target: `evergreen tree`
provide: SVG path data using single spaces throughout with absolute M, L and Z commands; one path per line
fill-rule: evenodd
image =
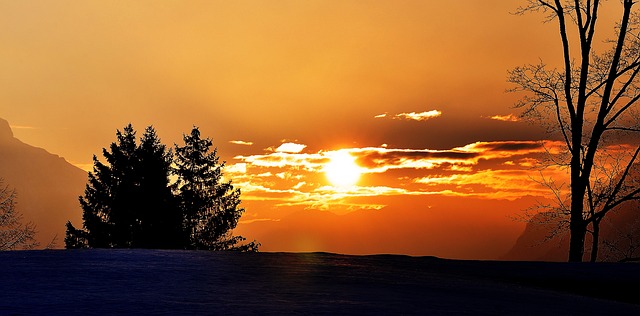
M 177 195 L 183 215 L 183 231 L 187 240 L 187 248 L 196 249 L 257 251 L 259 244 L 254 241 L 243 245 L 239 244 L 246 239 L 241 236 L 233 236 L 231 232 L 236 226 L 245 209 L 239 208 L 240 200 L 240 190 L 233 187 L 230 181 L 222 182 L 224 162 L 220 163 L 217 154 L 217 147 L 211 150 L 212 142 L 209 138 L 202 139 L 198 128 L 194 127 L 189 135 L 183 135 L 184 147 L 176 146 L 175 153 L 175 165 L 174 172 L 177 177 L 177 181 L 175 185 Z
M 136 153 L 136 136 L 133 127 L 129 123 L 122 132 L 117 130 L 116 135 L 117 141 L 110 144 L 109 150 L 103 148 L 103 155 L 106 160 L 107 164 L 102 163 L 94 154 L 93 159 L 94 163 L 93 172 L 89 173 L 84 195 L 79 199 L 83 213 L 83 223 L 86 234 L 82 233 L 71 224 L 67 225 L 67 240 L 81 239 L 82 234 L 86 237 L 86 245 L 90 247 L 102 248 L 109 247 L 131 247 L 134 211 L 131 207 L 131 203 L 135 189 Z M 67 243 L 67 247 L 73 246 Z
M 64 241 L 65 243 L 65 248 L 69 249 L 88 248 L 88 233 L 84 230 L 75 228 L 69 220 L 65 225 L 66 229 L 66 233 Z
M 246 239 L 231 234 L 244 210 L 240 207 L 240 191 L 232 187 L 231 182 L 222 182 L 222 169 L 225 164 L 219 164 L 216 149 L 210 152 L 211 139 L 201 139 L 199 130 L 195 127 L 189 136 L 184 136 L 185 146 L 181 147 L 176 146 L 175 168 L 171 168 L 174 158 L 172 151 L 162 144 L 154 128 L 149 125 L 140 139 L 140 145 L 136 144 L 136 133 L 130 123 L 122 131 L 116 130 L 117 141 L 102 151 L 107 163 L 102 163 L 95 155 L 93 171 L 89 173 L 84 195 L 79 198 L 83 213 L 83 229 L 77 229 L 68 221 L 66 225 L 65 244 L 67 248 L 111 248 L 160 248 L 257 251 L 258 243 L 239 244 Z M 177 176 L 177 182 L 172 185 L 169 178 L 172 173 Z
M 181 221 L 182 217 L 171 188 L 169 176 L 171 172 L 172 156 L 171 150 L 167 150 L 165 145 L 161 144 L 155 130 L 151 127 L 147 127 L 137 150 L 139 165 L 136 171 L 140 182 L 136 193 L 138 197 L 135 201 L 135 207 L 138 211 L 137 217 L 139 229 L 134 237 L 134 246 L 146 248 L 181 248 L 184 243 L 181 233 L 182 228 Z
M 117 141 L 110 145 L 109 150 L 103 148 L 103 154 L 108 164 L 101 163 L 94 155 L 94 169 L 90 173 L 84 196 L 80 197 L 80 203 L 83 210 L 84 231 L 75 228 L 71 223 L 67 223 L 67 237 L 65 241 L 68 248 L 87 246 L 97 247 L 176 248 L 183 244 L 180 240 L 180 214 L 169 184 L 169 177 L 172 155 L 160 141 L 154 129 L 149 125 L 140 141 L 140 145 L 136 145 L 136 133 L 130 123 L 123 130 L 116 133 Z

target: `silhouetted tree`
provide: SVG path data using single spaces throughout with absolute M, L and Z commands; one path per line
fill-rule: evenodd
M 176 148 L 175 168 L 172 168 L 174 154 L 162 144 L 156 132 L 151 126 L 147 127 L 138 146 L 134 128 L 130 124 L 121 131 L 117 129 L 116 140 L 108 149 L 102 149 L 107 164 L 101 162 L 94 156 L 94 166 L 87 183 L 84 196 L 79 197 L 83 213 L 83 229 L 78 229 L 67 221 L 65 244 L 67 248 L 102 247 L 118 247 L 227 250 L 257 251 L 258 243 L 239 244 L 246 239 L 231 234 L 244 210 L 238 207 L 240 203 L 240 190 L 234 190 L 230 182 L 221 182 L 223 164 L 218 163 L 217 151 L 210 152 L 211 140 L 200 138 L 199 130 L 195 127 L 189 136 L 184 136 L 185 146 Z M 174 185 L 169 182 L 172 173 L 178 179 Z
M 122 132 L 118 130 L 116 134 L 117 141 L 110 145 L 109 150 L 103 148 L 103 154 L 108 164 L 101 163 L 94 155 L 94 169 L 90 173 L 84 196 L 80 197 L 80 203 L 83 210 L 84 231 L 76 229 L 71 223 L 67 223 L 67 237 L 65 241 L 68 248 L 85 246 L 82 240 L 86 238 L 86 245 L 92 247 L 178 248 L 182 244 L 180 237 L 181 228 L 180 221 L 181 217 L 169 184 L 169 178 L 172 155 L 160 141 L 154 129 L 149 125 L 140 141 L 140 145 L 136 145 L 136 133 L 130 123 Z
M 171 172 L 172 156 L 171 150 L 167 150 L 165 145 L 161 144 L 155 130 L 151 127 L 147 127 L 137 150 L 138 161 L 137 174 L 139 180 L 137 205 L 135 207 L 138 211 L 139 229 L 139 235 L 134 238 L 134 246 L 148 248 L 180 248 L 184 243 L 181 233 L 182 229 L 181 221 L 182 217 L 176 200 L 171 189 L 169 177 Z
M 64 240 L 65 244 L 65 248 L 70 249 L 87 248 L 89 247 L 88 242 L 88 233 L 84 230 L 75 228 L 69 220 L 65 225 L 66 231 L 65 239 Z
M 109 247 L 124 247 L 131 246 L 133 218 L 134 212 L 131 208 L 131 202 L 135 185 L 134 177 L 136 164 L 136 138 L 134 128 L 129 124 L 123 131 L 117 130 L 116 135 L 117 141 L 111 144 L 108 150 L 103 148 L 103 155 L 106 160 L 107 164 L 102 163 L 94 154 L 93 158 L 94 164 L 93 171 L 88 174 L 89 179 L 85 189 L 84 196 L 80 197 L 80 202 L 83 212 L 83 223 L 88 246 L 100 248 Z M 78 232 L 71 224 L 66 231 L 70 232 Z
M 226 250 L 243 250 L 256 251 L 259 245 L 255 242 L 239 245 L 245 238 L 231 234 L 243 212 L 244 208 L 239 208 L 240 200 L 240 189 L 234 189 L 230 181 L 224 182 L 222 178 L 224 163 L 220 163 L 217 154 L 217 147 L 211 150 L 212 142 L 209 138 L 202 139 L 198 128 L 194 127 L 189 135 L 183 135 L 184 146 L 176 145 L 175 152 L 176 156 L 174 172 L 177 177 L 176 190 L 183 216 L 184 232 L 188 240 L 188 248 L 195 249 Z
M 567 214 L 570 234 L 569 261 L 583 261 L 586 232 L 593 233 L 592 262 L 597 256 L 599 224 L 606 214 L 624 202 L 640 198 L 640 187 L 629 180 L 629 175 L 640 151 L 637 140 L 640 131 L 637 102 L 640 98 L 640 87 L 637 82 L 640 71 L 640 31 L 633 0 L 621 0 L 619 23 L 615 29 L 615 39 L 610 41 L 611 49 L 600 54 L 594 52 L 593 46 L 603 0 L 527 0 L 528 4 L 518 12 L 542 11 L 548 14 L 548 18 L 558 23 L 562 54 L 562 66 L 561 70 L 553 69 L 544 64 L 530 65 L 516 68 L 510 72 L 509 81 L 517 85 L 514 91 L 525 91 L 529 94 L 517 105 L 525 109 L 524 115 L 543 119 L 552 116 L 551 130 L 559 133 L 565 144 L 567 159 L 558 163 L 570 168 L 570 193 L 567 199 L 560 198 L 557 209 Z M 598 170 L 605 170 L 613 163 L 602 156 L 602 146 L 612 140 L 626 138 L 633 146 L 614 158 L 613 162 L 624 162 L 619 169 L 621 177 L 612 178 L 610 171 L 598 174 Z M 569 38 L 575 34 L 577 39 Z
M 3 180 L 0 178 L 0 251 L 6 250 L 23 249 L 31 249 L 38 245 L 37 244 L 34 239 L 35 233 L 35 226 L 31 223 L 22 224 L 22 215 L 16 210 L 16 192 L 3 185 Z

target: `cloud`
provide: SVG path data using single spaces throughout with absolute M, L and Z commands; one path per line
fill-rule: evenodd
M 247 168 L 246 163 L 238 163 L 234 164 L 225 166 L 225 170 L 223 171 L 230 173 L 238 173 L 243 174 L 247 172 Z
M 349 151 L 356 157 L 357 164 L 367 168 L 366 172 L 373 173 L 383 173 L 390 169 L 432 169 L 443 164 L 474 164 L 478 157 L 479 153 L 450 150 L 434 150 L 424 149 L 420 150 L 412 149 L 391 149 L 383 147 L 379 148 L 372 147 L 368 148 L 353 149 Z
M 321 169 L 322 165 L 328 161 L 328 158 L 319 153 L 315 154 L 292 153 L 282 152 L 276 152 L 268 154 L 245 156 L 236 156 L 235 158 L 247 163 L 254 167 L 277 168 L 285 168 L 285 167 L 297 169 L 313 170 L 317 170 Z
M 494 120 L 510 122 L 516 122 L 520 121 L 520 118 L 517 116 L 512 114 L 508 114 L 506 115 L 496 115 L 489 117 L 490 119 Z
M 306 145 L 288 142 L 282 144 L 274 150 L 277 152 L 286 153 L 300 153 L 303 149 L 307 147 Z
M 401 113 L 390 116 L 391 119 L 400 119 L 407 120 L 424 121 L 441 116 L 442 112 L 438 110 L 429 110 L 431 111 L 419 112 L 415 112 Z M 374 118 L 385 118 L 389 117 L 387 113 L 385 113 L 374 116 Z
M 301 182 L 297 183 L 294 187 L 293 185 L 292 189 L 297 190 L 301 188 L 302 186 L 306 185 L 306 182 Z
M 249 146 L 253 145 L 253 142 L 249 142 L 240 140 L 232 140 L 228 142 L 230 143 L 240 145 Z
M 494 142 L 477 142 L 453 149 L 460 151 L 482 153 L 483 157 L 487 159 L 506 158 L 518 155 L 524 155 L 534 153 L 543 153 L 547 152 L 552 154 L 556 154 L 560 152 L 564 146 L 564 143 L 557 141 L 498 141 Z
M 497 141 L 493 142 L 478 142 L 446 150 L 394 148 L 382 147 L 345 148 L 338 150 L 353 156 L 363 172 L 363 178 L 360 184 L 349 188 L 338 190 L 329 185 L 323 171 L 334 151 L 320 151 L 316 153 L 300 153 L 306 146 L 293 143 L 291 148 L 278 148 L 296 152 L 271 151 L 261 155 L 239 156 L 233 157 L 245 165 L 246 173 L 240 174 L 234 181 L 242 190 L 247 200 L 275 201 L 277 206 L 304 205 L 310 208 L 346 207 L 350 208 L 369 207 L 375 203 L 377 208 L 385 204 L 362 198 L 390 196 L 444 195 L 451 196 L 467 196 L 502 199 L 513 199 L 528 195 L 544 196 L 548 191 L 530 178 L 536 174 L 531 168 L 538 165 L 540 154 L 557 153 L 563 143 L 551 141 Z M 561 180 L 561 171 L 553 177 Z
M 389 170 L 398 169 L 431 169 L 446 166 L 451 170 L 469 170 L 470 166 L 477 165 L 480 159 L 507 159 L 515 157 L 548 152 L 553 153 L 557 152 L 562 143 L 549 141 L 544 142 L 536 141 L 500 141 L 496 142 L 477 142 L 468 145 L 447 150 L 415 149 L 397 149 L 385 147 L 370 147 L 341 149 L 356 158 L 356 163 L 362 167 L 364 173 L 383 173 Z M 301 169 L 320 173 L 334 151 L 330 151 L 307 154 L 292 151 L 300 151 L 303 147 L 294 147 L 287 149 L 293 152 L 285 152 L 279 147 L 275 152 L 261 155 L 241 156 L 233 157 L 253 167 L 268 168 L 284 168 Z
M 433 169 L 446 166 L 450 170 L 470 170 L 471 166 L 477 165 L 480 160 L 501 159 L 530 155 L 535 155 L 548 152 L 553 154 L 558 153 L 563 143 L 550 141 L 497 141 L 495 142 L 477 142 L 468 145 L 447 150 L 413 149 L 393 149 L 382 147 L 358 148 L 348 150 L 355 156 L 358 164 L 366 168 L 368 173 L 383 173 L 389 170 L 398 169 Z
M 527 169 L 503 170 L 497 170 L 489 169 L 471 173 L 444 175 L 435 175 L 413 179 L 413 182 L 431 187 L 442 189 L 448 189 L 457 192 L 462 195 L 469 195 L 508 199 L 512 200 L 527 195 L 546 196 L 549 192 L 549 188 L 542 184 L 542 180 L 539 174 L 533 173 Z M 568 177 L 567 172 L 560 167 L 550 167 L 545 169 L 545 177 L 554 179 L 560 182 L 567 181 Z
M 429 111 L 417 113 L 415 112 L 405 113 L 401 113 L 394 116 L 395 119 L 402 119 L 419 121 L 423 121 L 441 116 L 443 112 L 436 110 L 433 110 Z

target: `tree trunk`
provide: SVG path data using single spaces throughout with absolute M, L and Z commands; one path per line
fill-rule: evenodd
M 586 234 L 586 227 L 583 223 L 582 219 L 580 219 L 580 222 L 572 221 L 570 225 L 570 241 L 569 258 L 569 262 L 582 262 L 584 253 L 584 242 Z
M 584 206 L 583 201 L 586 189 L 585 186 L 581 185 L 581 181 L 572 177 L 572 187 L 570 219 L 570 239 L 569 258 L 569 262 L 582 262 L 584 253 L 584 245 L 587 228 L 587 223 L 583 218 L 583 211 Z
M 590 262 L 596 262 L 599 249 L 599 220 L 595 220 L 594 222 L 593 220 L 593 236 L 591 254 L 590 258 Z

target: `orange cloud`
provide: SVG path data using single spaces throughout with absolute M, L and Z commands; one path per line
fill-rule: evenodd
M 236 156 L 246 168 L 246 172 L 235 174 L 234 183 L 242 189 L 245 199 L 257 201 L 274 201 L 276 207 L 298 205 L 316 209 L 327 209 L 337 207 L 352 209 L 360 208 L 375 209 L 386 205 L 375 200 L 385 196 L 421 196 L 432 195 L 476 197 L 511 200 L 527 195 L 544 196 L 549 190 L 533 180 L 538 175 L 532 167 L 539 165 L 540 154 L 557 152 L 562 143 L 549 141 L 500 141 L 496 142 L 479 142 L 447 150 L 413 149 L 398 149 L 380 147 L 349 148 L 338 150 L 352 155 L 363 173 L 360 184 L 347 188 L 336 188 L 328 184 L 323 170 L 334 151 L 322 151 L 315 153 L 270 152 L 262 155 Z M 566 171 L 550 169 L 555 179 L 562 179 Z
M 292 153 L 300 153 L 303 149 L 307 147 L 306 145 L 288 142 L 282 144 L 274 150 L 277 152 Z
M 429 110 L 431 111 L 419 112 L 413 112 L 395 114 L 390 118 L 394 119 L 400 119 L 420 121 L 424 121 L 441 116 L 442 112 L 438 110 Z M 385 113 L 374 116 L 374 118 L 387 118 L 389 113 Z
M 394 118 L 399 119 L 406 119 L 410 120 L 423 121 L 441 116 L 443 112 L 436 110 L 432 110 L 430 111 L 422 112 L 418 113 L 414 112 L 397 114 Z
M 437 175 L 414 179 L 414 183 L 424 184 L 431 187 L 449 188 L 466 196 L 480 196 L 490 198 L 496 198 L 512 200 L 528 195 L 532 195 L 543 196 L 549 193 L 549 189 L 540 183 L 542 179 L 537 179 L 539 175 L 531 170 L 522 169 L 516 170 L 493 170 L 489 169 L 467 174 L 456 174 L 445 176 L 439 176 Z M 566 173 L 558 169 L 545 171 L 547 175 L 553 174 L 557 178 L 561 178 L 566 177 Z
M 487 159 L 506 158 L 521 155 L 536 153 L 543 153 L 547 152 L 553 154 L 558 154 L 564 146 L 563 142 L 555 141 L 500 141 L 496 142 L 477 142 L 453 149 L 455 150 L 472 153 L 481 153 L 483 159 Z
M 243 174 L 247 172 L 247 167 L 246 163 L 235 163 L 237 164 L 233 164 L 225 166 L 225 170 L 223 171 L 234 174 L 239 174 L 237 173 Z
M 235 158 L 247 163 L 252 166 L 256 167 L 277 168 L 287 168 L 311 170 L 318 170 L 330 159 L 319 153 L 315 154 L 293 153 L 276 151 L 276 152 L 268 154 L 245 156 L 236 156 Z
M 520 121 L 520 118 L 517 116 L 512 114 L 508 114 L 506 115 L 495 115 L 490 117 L 490 119 L 494 120 L 510 122 L 516 122 Z
M 240 145 L 249 146 L 253 145 L 253 142 L 249 142 L 240 140 L 232 140 L 228 142 L 230 143 Z

